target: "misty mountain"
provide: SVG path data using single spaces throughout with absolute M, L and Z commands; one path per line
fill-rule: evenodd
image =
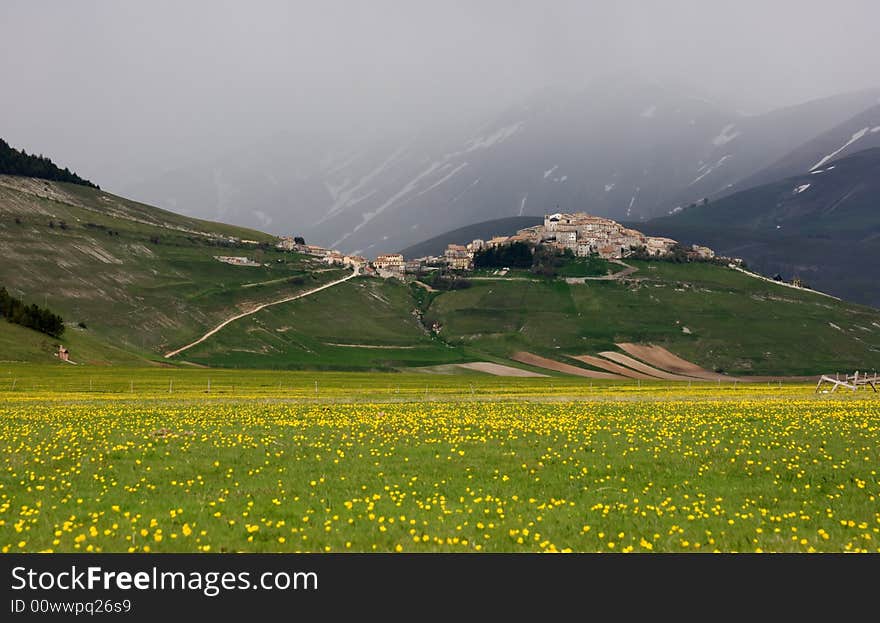
M 880 146 L 880 104 L 877 104 L 799 146 L 779 160 L 743 181 L 739 186 L 746 188 L 760 185 L 783 178 L 822 168 L 827 163 L 836 158 L 841 158 L 866 149 Z
M 751 267 L 766 275 L 780 274 L 787 279 L 799 277 L 812 287 L 854 301 L 880 307 L 880 283 L 876 276 L 877 259 L 880 254 L 880 148 L 871 148 L 842 158 L 826 161 L 811 171 L 743 191 L 701 206 L 689 208 L 673 216 L 653 220 L 639 225 L 645 233 L 672 237 L 683 242 L 707 244 L 721 254 L 745 259 Z
M 319 139 L 283 135 L 209 163 L 170 172 L 125 189 L 126 194 L 190 215 L 257 227 L 281 234 L 303 234 L 308 241 L 371 255 L 403 248 L 449 230 L 483 220 L 543 213 L 550 210 L 583 211 L 629 221 L 643 221 L 732 190 L 734 185 L 780 159 L 797 147 L 877 103 L 878 91 L 847 94 L 755 116 L 744 115 L 675 87 L 652 83 L 605 80 L 577 93 L 547 91 L 479 125 L 432 129 L 411 137 L 329 143 Z

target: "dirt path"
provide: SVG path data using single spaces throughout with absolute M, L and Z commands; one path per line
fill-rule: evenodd
M 415 349 L 420 347 L 412 345 L 380 345 L 358 344 L 342 343 L 324 342 L 325 345 L 339 347 L 354 348 L 377 349 L 388 349 L 392 350 L 407 349 Z
M 253 314 L 268 307 L 295 300 L 306 297 L 349 280 L 358 275 L 359 270 L 355 267 L 352 273 L 343 278 L 304 292 L 272 302 L 262 304 L 246 312 L 238 314 L 227 319 L 206 333 L 201 337 L 193 342 L 175 350 L 167 352 L 163 357 L 170 358 L 204 341 L 216 333 L 229 324 L 239 319 Z
M 477 277 L 466 277 L 467 280 L 471 281 L 475 280 L 482 281 L 509 281 L 532 282 L 542 282 L 543 280 L 534 278 L 520 277 L 507 277 L 499 276 L 495 277 L 487 276 L 481 276 Z
M 773 284 L 823 296 L 839 301 L 841 301 L 841 299 L 835 296 L 819 291 L 799 286 L 781 281 L 777 281 L 734 265 L 730 265 L 729 267 L 737 271 L 756 279 L 764 281 Z
M 566 283 L 571 284 L 583 284 L 589 281 L 613 281 L 622 279 L 636 272 L 638 269 L 623 262 L 618 260 L 611 260 L 609 261 L 624 267 L 624 269 L 614 274 L 589 277 L 571 277 L 565 278 Z
M 423 288 L 429 292 L 437 292 L 439 291 L 428 284 L 422 281 L 418 280 L 414 280 L 413 283 Z

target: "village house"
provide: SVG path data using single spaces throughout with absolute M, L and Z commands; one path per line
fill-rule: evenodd
M 281 236 L 276 244 L 276 248 L 280 250 L 287 251 L 293 251 L 296 249 L 297 245 L 293 237 L 287 236 Z
M 694 244 L 691 246 L 691 250 L 689 254 L 699 259 L 706 260 L 710 260 L 715 258 L 715 253 L 712 249 L 707 247 Z
M 342 265 L 360 269 L 367 265 L 368 261 L 365 257 L 354 255 L 345 255 L 342 259 Z
M 662 256 L 668 254 L 677 243 L 675 240 L 663 237 L 647 237 L 645 245 L 648 254 L 655 256 Z
M 386 278 L 395 277 L 393 278 L 403 279 L 405 272 L 405 261 L 402 254 L 384 254 L 378 256 L 372 263 L 377 272 L 380 277 Z
M 249 266 L 251 267 L 260 266 L 259 263 L 246 257 L 240 256 L 214 256 L 215 259 L 221 262 L 237 266 Z
M 323 257 L 330 253 L 330 250 L 316 245 L 300 245 L 300 248 L 304 250 L 304 252 L 310 255 L 321 257 Z
M 423 270 L 424 266 L 423 260 L 421 257 L 416 259 L 410 259 L 405 261 L 405 272 L 408 274 L 417 274 Z
M 486 242 L 481 239 L 475 239 L 466 245 L 467 250 L 472 253 L 480 251 L 486 247 Z
M 345 256 L 337 251 L 331 251 L 326 254 L 323 259 L 327 264 L 331 265 L 344 265 Z
M 454 244 L 449 244 L 444 254 L 445 261 L 448 267 L 453 270 L 467 270 L 471 269 L 473 260 L 473 253 L 468 250 L 466 246 Z

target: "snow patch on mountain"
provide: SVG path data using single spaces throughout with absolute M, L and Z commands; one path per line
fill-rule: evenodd
M 524 124 L 522 121 L 503 127 L 488 136 L 470 140 L 466 145 L 466 152 L 476 151 L 475 150 L 488 148 L 501 143 L 509 138 L 521 130 Z
M 794 194 L 799 194 L 805 191 L 810 188 L 811 184 L 807 183 L 808 184 L 804 184 L 797 186 L 794 190 Z
M 373 219 L 407 195 L 413 192 L 418 186 L 420 181 L 445 165 L 441 160 L 433 163 L 406 184 L 395 194 L 374 210 L 362 214 L 360 223 L 352 230 L 344 234 L 337 240 L 332 243 L 331 247 L 336 248 L 352 235 L 360 230 Z
M 386 159 L 351 186 L 346 188 L 349 182 L 348 177 L 341 185 L 334 187 L 325 181 L 325 186 L 333 199 L 333 203 L 327 211 L 325 215 L 318 223 L 322 223 L 340 212 L 357 204 L 371 196 L 376 192 L 375 188 L 358 196 L 354 196 L 400 158 L 407 148 L 403 146 L 395 150 Z
M 518 216 L 523 216 L 527 199 L 528 195 L 528 193 L 526 193 L 522 198 Z
M 688 186 L 692 186 L 711 173 L 723 164 L 732 155 L 727 154 L 710 166 L 704 164 L 696 171 L 701 174 L 691 182 Z
M 642 111 L 639 115 L 643 118 L 652 118 L 655 116 L 657 109 L 657 105 L 651 105 Z
M 612 184 L 606 184 L 604 185 L 604 189 L 606 193 L 611 191 L 615 187 L 615 183 L 610 183 Z
M 480 182 L 481 178 L 477 178 L 463 190 L 451 199 L 450 203 L 454 203 L 456 202 L 471 189 L 473 188 Z
M 811 171 L 818 168 L 839 154 L 851 145 L 865 136 L 869 131 L 869 127 L 866 127 L 854 133 L 846 143 L 836 150 L 825 156 L 818 162 L 810 168 Z
M 419 192 L 416 196 L 421 196 L 445 182 L 449 179 L 454 175 L 463 169 L 468 166 L 469 162 L 465 162 L 455 167 L 436 182 L 430 186 L 423 190 Z M 441 169 L 445 169 L 452 165 L 446 164 Z
M 543 178 L 546 179 L 557 169 L 559 165 L 554 165 L 552 168 L 544 171 Z
M 631 216 L 632 210 L 640 191 L 640 187 L 636 187 L 635 193 L 632 197 L 626 212 L 626 216 L 629 217 Z
M 734 132 L 735 124 L 729 124 L 724 126 L 718 135 L 711 140 L 714 146 L 722 146 L 733 140 L 740 135 L 739 131 Z

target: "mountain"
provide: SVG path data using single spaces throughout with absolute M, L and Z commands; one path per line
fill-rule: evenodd
M 189 218 L 83 186 L 24 177 L 0 176 L 0 282 L 14 297 L 52 310 L 66 321 L 61 341 L 0 319 L 0 359 L 4 361 L 58 362 L 51 354 L 63 342 L 77 364 L 178 365 L 272 368 L 463 371 L 456 365 L 469 362 L 517 373 L 603 375 L 604 368 L 590 364 L 609 351 L 620 360 L 617 343 L 655 343 L 708 369 L 734 374 L 811 374 L 880 365 L 880 315 L 878 311 L 767 281 L 719 265 L 632 262 L 635 272 L 622 278 L 574 283 L 515 270 L 504 276 L 474 275 L 461 290 L 437 291 L 429 285 L 351 276 L 349 270 L 331 268 L 313 258 L 275 250 L 272 236 L 257 231 Z M 215 256 L 245 256 L 255 262 L 231 266 Z M 164 355 L 187 344 L 195 345 L 168 358 Z
M 774 163 L 742 181 L 738 186 L 742 188 L 748 188 L 819 169 L 835 159 L 844 157 L 859 151 L 880 146 L 880 105 L 879 103 L 799 146 Z
M 369 255 L 406 248 L 418 242 L 474 222 L 560 210 L 581 210 L 618 219 L 646 220 L 708 197 L 718 196 L 810 140 L 877 103 L 880 92 L 872 91 L 841 95 L 751 117 L 728 109 L 675 86 L 621 79 L 600 81 L 581 91 L 546 91 L 483 122 L 431 129 L 413 136 L 342 141 L 313 136 L 279 135 L 234 154 L 188 168 L 172 171 L 125 189 L 127 194 L 194 216 L 222 220 L 281 233 L 304 235 L 309 241 Z
M 705 205 L 692 207 L 670 217 L 656 219 L 638 226 L 647 233 L 668 236 L 685 242 L 706 244 L 721 254 L 743 258 L 754 268 L 767 275 L 779 273 L 786 278 L 799 277 L 814 288 L 851 300 L 880 308 L 880 283 L 875 274 L 880 254 L 880 146 L 830 160 L 814 153 L 804 161 L 810 163 L 800 174 L 733 194 Z
M 522 229 L 543 223 L 543 216 L 517 216 L 485 221 L 453 230 L 403 249 L 401 253 L 407 258 L 415 258 L 429 256 L 441 256 L 448 244 L 465 244 L 476 239 L 488 240 L 493 237 L 502 235 L 509 236 Z

